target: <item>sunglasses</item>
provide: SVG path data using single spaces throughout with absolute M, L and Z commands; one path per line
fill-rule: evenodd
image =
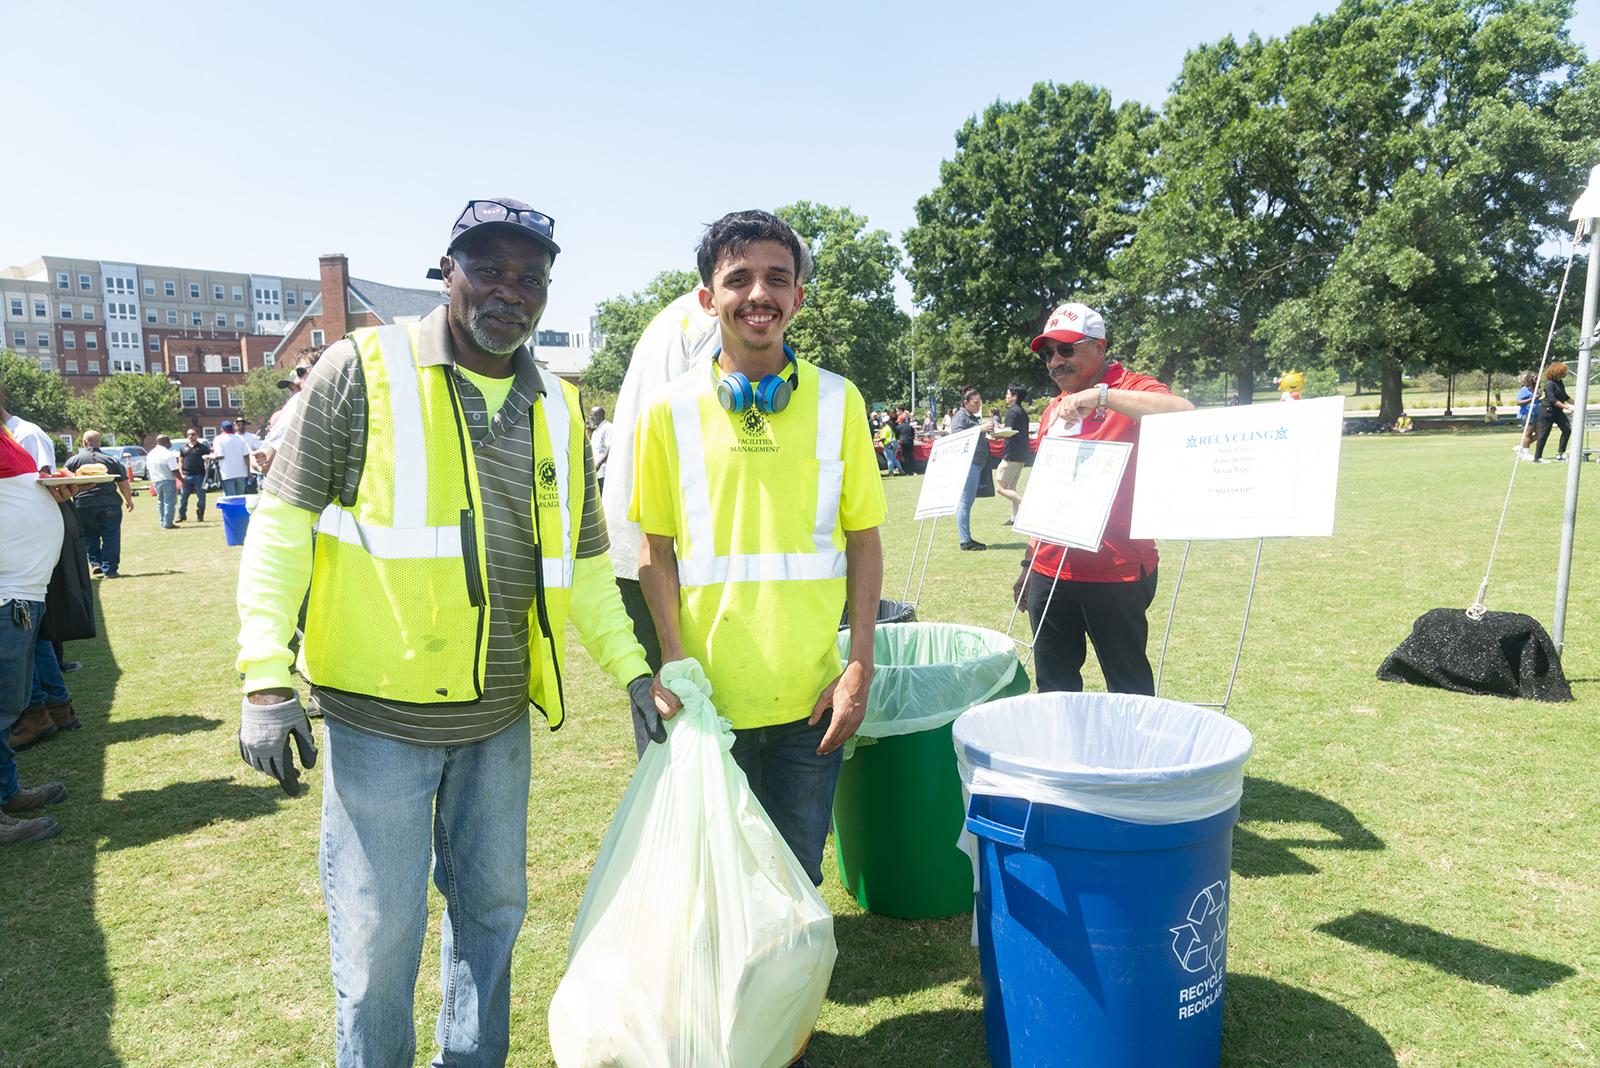
M 552 217 L 532 209 L 513 207 L 496 200 L 470 200 L 463 212 L 463 220 L 470 218 L 476 223 L 508 222 L 524 226 L 554 241 L 554 221 Z
M 1072 358 L 1081 347 L 1094 345 L 1095 339 L 1086 338 L 1077 342 L 1068 344 L 1052 339 L 1046 339 L 1039 347 L 1037 354 L 1042 360 L 1048 360 L 1054 355 L 1058 355 L 1064 358 Z

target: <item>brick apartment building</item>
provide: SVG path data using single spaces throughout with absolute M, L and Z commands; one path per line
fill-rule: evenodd
M 304 348 L 319 348 L 358 327 L 410 321 L 423 317 L 444 301 L 442 290 L 403 288 L 351 277 L 345 255 L 322 255 L 316 279 L 48 256 L 0 270 L 0 346 L 55 372 L 77 393 L 86 394 L 112 373 L 162 374 L 178 385 L 185 424 L 213 438 L 223 420 L 239 417 L 240 387 L 251 369 L 291 361 Z M 575 382 L 592 354 L 583 334 L 541 330 L 536 338 L 539 354 L 557 373 Z

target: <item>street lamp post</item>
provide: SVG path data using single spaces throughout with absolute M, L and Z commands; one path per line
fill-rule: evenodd
M 1578 424 L 1574 429 L 1577 440 L 1577 449 L 1568 453 L 1567 482 L 1556 587 L 1556 602 L 1552 637 L 1559 652 L 1563 646 L 1581 473 L 1583 464 L 1583 425 L 1587 417 L 1589 376 L 1596 322 L 1597 298 L 1600 294 L 1600 233 L 1595 224 L 1600 214 L 1600 165 L 1592 168 L 1588 186 L 1573 207 L 1568 221 L 1585 220 L 1590 236 L 1590 247 L 1580 340 L 1574 412 Z

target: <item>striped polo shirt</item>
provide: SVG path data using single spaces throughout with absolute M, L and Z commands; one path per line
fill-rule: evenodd
M 535 596 L 534 527 L 532 509 L 535 469 L 531 412 L 533 403 L 565 404 L 552 374 L 549 394 L 540 393 L 540 377 L 531 351 L 525 345 L 512 354 L 513 386 L 499 410 L 491 414 L 479 389 L 455 365 L 445 306 L 426 316 L 419 328 L 417 363 L 447 366 L 457 388 L 472 443 L 484 510 L 490 615 L 483 697 L 471 705 L 434 706 L 398 704 L 312 687 L 311 702 L 327 717 L 372 734 L 427 745 L 458 745 L 483 740 L 519 721 L 530 705 L 530 615 Z M 337 498 L 355 499 L 366 446 L 367 399 L 360 359 L 352 342 L 345 338 L 326 350 L 302 393 L 301 414 L 282 441 L 265 484 L 266 491 L 316 514 Z M 583 506 L 577 550 L 578 558 L 602 555 L 609 548 L 604 519 L 597 498 L 592 458 L 586 441 L 584 449 Z

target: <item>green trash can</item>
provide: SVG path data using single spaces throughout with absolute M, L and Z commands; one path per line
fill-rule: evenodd
M 877 914 L 910 919 L 935 918 L 970 911 L 973 906 L 973 869 L 969 856 L 956 845 L 966 822 L 965 804 L 951 736 L 953 720 L 973 705 L 1028 692 L 1030 684 L 1011 639 L 995 631 L 961 625 L 912 622 L 879 626 L 875 632 L 875 672 L 863 726 L 848 746 L 834 801 L 833 820 L 840 879 L 862 907 Z M 849 635 L 840 636 L 840 658 L 848 654 Z

